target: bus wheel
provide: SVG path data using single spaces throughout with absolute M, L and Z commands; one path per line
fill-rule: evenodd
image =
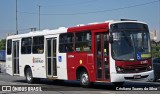
M 116 86 L 121 86 L 125 83 L 123 82 L 113 82 L 113 85 Z
M 27 68 L 26 73 L 26 81 L 30 84 L 34 83 L 33 82 L 33 77 L 32 72 L 30 68 Z
M 92 84 L 89 80 L 89 76 L 87 72 L 86 71 L 82 71 L 80 75 L 80 83 L 82 87 L 86 88 L 91 86 Z

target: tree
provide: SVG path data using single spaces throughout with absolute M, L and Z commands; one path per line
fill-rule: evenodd
M 6 48 L 6 39 L 1 39 L 0 42 L 0 50 L 5 50 Z
M 152 56 L 153 58 L 160 57 L 160 43 L 158 42 L 156 42 L 152 41 Z

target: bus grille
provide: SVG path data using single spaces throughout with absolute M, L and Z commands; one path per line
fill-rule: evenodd
M 129 69 L 125 69 L 124 68 L 123 73 L 136 73 L 143 72 L 147 71 L 147 67 L 143 67 L 145 68 L 139 68 Z

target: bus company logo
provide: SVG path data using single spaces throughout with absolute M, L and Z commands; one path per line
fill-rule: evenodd
M 37 58 L 33 57 L 33 63 L 43 63 L 44 62 L 41 58 Z
M 1 90 L 2 89 L 1 91 L 6 91 L 4 92 L 9 91 L 42 91 L 42 87 L 38 86 L 34 85 L 36 86 L 24 86 L 20 85 L 17 85 L 13 86 L 2 86 Z
M 11 86 L 2 86 L 2 91 L 11 91 Z

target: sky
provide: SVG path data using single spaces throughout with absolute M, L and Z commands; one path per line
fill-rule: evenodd
M 30 31 L 30 28 L 39 28 L 39 5 L 40 7 L 40 28 L 41 30 L 46 29 L 55 29 L 61 27 L 71 27 L 75 26 L 79 24 L 86 24 L 96 22 L 103 22 L 109 20 L 131 19 L 140 21 L 145 22 L 148 24 L 150 32 L 156 30 L 158 31 L 158 35 L 160 35 L 159 28 L 160 30 L 160 0 L 17 0 L 17 4 L 18 30 L 19 33 L 26 33 Z M 10 33 L 15 34 L 16 32 L 16 0 L 0 0 L 0 39 L 5 38 L 6 38 L 7 34 Z M 160 36 L 158 36 L 158 40 L 160 40 Z

